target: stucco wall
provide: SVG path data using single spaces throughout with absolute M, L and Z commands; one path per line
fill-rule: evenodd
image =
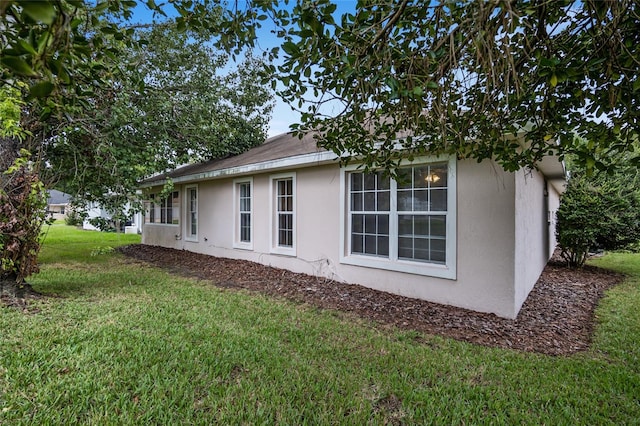
M 327 277 L 348 283 L 357 283 L 376 289 L 514 318 L 518 309 L 514 287 L 516 255 L 518 251 L 515 246 L 516 234 L 514 217 L 518 203 L 513 201 L 516 194 L 516 174 L 504 172 L 500 167 L 488 162 L 459 161 L 456 168 L 457 192 L 457 276 L 455 280 L 340 264 L 340 254 L 343 244 L 340 237 L 341 212 L 340 207 L 340 170 L 337 165 L 318 166 L 296 170 L 296 204 L 297 252 L 295 257 L 271 254 L 270 173 L 253 175 L 253 250 L 233 249 L 233 180 L 228 178 L 198 183 L 199 223 L 198 242 L 189 242 L 182 237 L 185 221 L 185 207 L 181 209 L 181 222 L 179 226 L 152 224 L 144 224 L 143 243 L 189 250 L 212 255 L 250 260 L 277 267 Z
M 540 275 L 552 253 L 552 248 L 551 234 L 548 221 L 548 212 L 550 207 L 549 192 L 555 192 L 538 171 L 529 169 L 522 169 L 515 174 L 516 189 L 515 198 L 515 290 L 514 301 L 517 311 L 521 307 Z

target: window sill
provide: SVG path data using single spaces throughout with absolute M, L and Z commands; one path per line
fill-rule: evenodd
M 396 261 L 370 256 L 350 255 L 341 257 L 340 263 L 350 265 L 407 273 L 415 275 L 419 275 L 454 280 L 456 279 L 456 269 L 447 265 L 414 262 L 399 260 Z
M 271 254 L 283 255 L 284 256 L 296 257 L 297 255 L 296 249 L 295 247 L 291 248 L 283 247 L 272 247 L 270 251 Z
M 249 251 L 253 251 L 253 244 L 251 243 L 246 243 L 234 242 L 233 244 L 233 248 L 236 249 L 244 250 Z

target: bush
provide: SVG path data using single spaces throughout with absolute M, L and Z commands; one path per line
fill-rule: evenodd
M 83 216 L 76 211 L 72 210 L 66 215 L 65 220 L 65 224 L 69 226 L 82 226 L 83 224 Z
M 40 247 L 41 226 L 47 222 L 46 208 L 47 204 L 47 194 L 43 185 L 29 161 L 30 154 L 23 150 L 12 166 L 2 174 L 0 192 L 0 281 L 13 281 L 19 284 L 23 283 L 26 277 L 38 271 L 37 257 Z
M 557 213 L 557 236 L 562 256 L 570 267 L 581 267 L 586 260 L 590 251 L 598 249 L 610 250 L 630 248 L 637 244 L 640 239 L 640 182 L 635 170 L 622 170 L 612 175 L 601 173 L 589 177 L 582 173 L 576 173 L 570 180 Z

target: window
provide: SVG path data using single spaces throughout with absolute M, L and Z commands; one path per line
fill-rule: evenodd
M 455 279 L 455 178 L 455 160 L 401 166 L 397 174 L 397 179 L 392 179 L 381 172 L 361 172 L 352 168 L 344 171 L 345 209 L 345 224 L 343 231 L 345 246 L 341 261 L 345 263 Z
M 186 189 L 186 200 L 187 206 L 186 211 L 187 215 L 186 220 L 186 240 L 197 241 L 198 219 L 198 191 L 197 186 L 187 186 Z
M 145 217 L 146 222 L 152 224 L 161 224 L 178 225 L 180 215 L 179 213 L 180 199 L 178 191 L 174 191 L 165 198 L 161 198 L 159 193 L 150 194 L 149 199 L 148 206 Z
M 272 251 L 282 254 L 295 255 L 295 240 L 296 236 L 295 221 L 295 175 L 289 175 L 272 176 L 273 206 L 273 220 L 272 224 L 273 230 L 273 237 Z
M 251 177 L 239 180 L 234 180 L 234 187 L 234 244 L 235 248 L 253 249 L 252 242 L 252 189 L 253 181 Z

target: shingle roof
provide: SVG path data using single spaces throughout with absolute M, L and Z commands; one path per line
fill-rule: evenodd
M 221 159 L 216 159 L 201 163 L 193 164 L 184 166 L 163 174 L 156 175 L 141 182 L 142 185 L 163 181 L 167 178 L 174 179 L 192 175 L 198 175 L 231 168 L 255 164 L 307 154 L 326 152 L 326 150 L 318 147 L 312 133 L 307 134 L 301 139 L 290 133 L 285 133 L 267 139 L 264 143 L 241 154 Z
M 47 191 L 49 192 L 48 204 L 51 205 L 62 205 L 69 204 L 70 202 L 71 197 L 70 195 L 60 191 L 52 189 L 52 190 Z

